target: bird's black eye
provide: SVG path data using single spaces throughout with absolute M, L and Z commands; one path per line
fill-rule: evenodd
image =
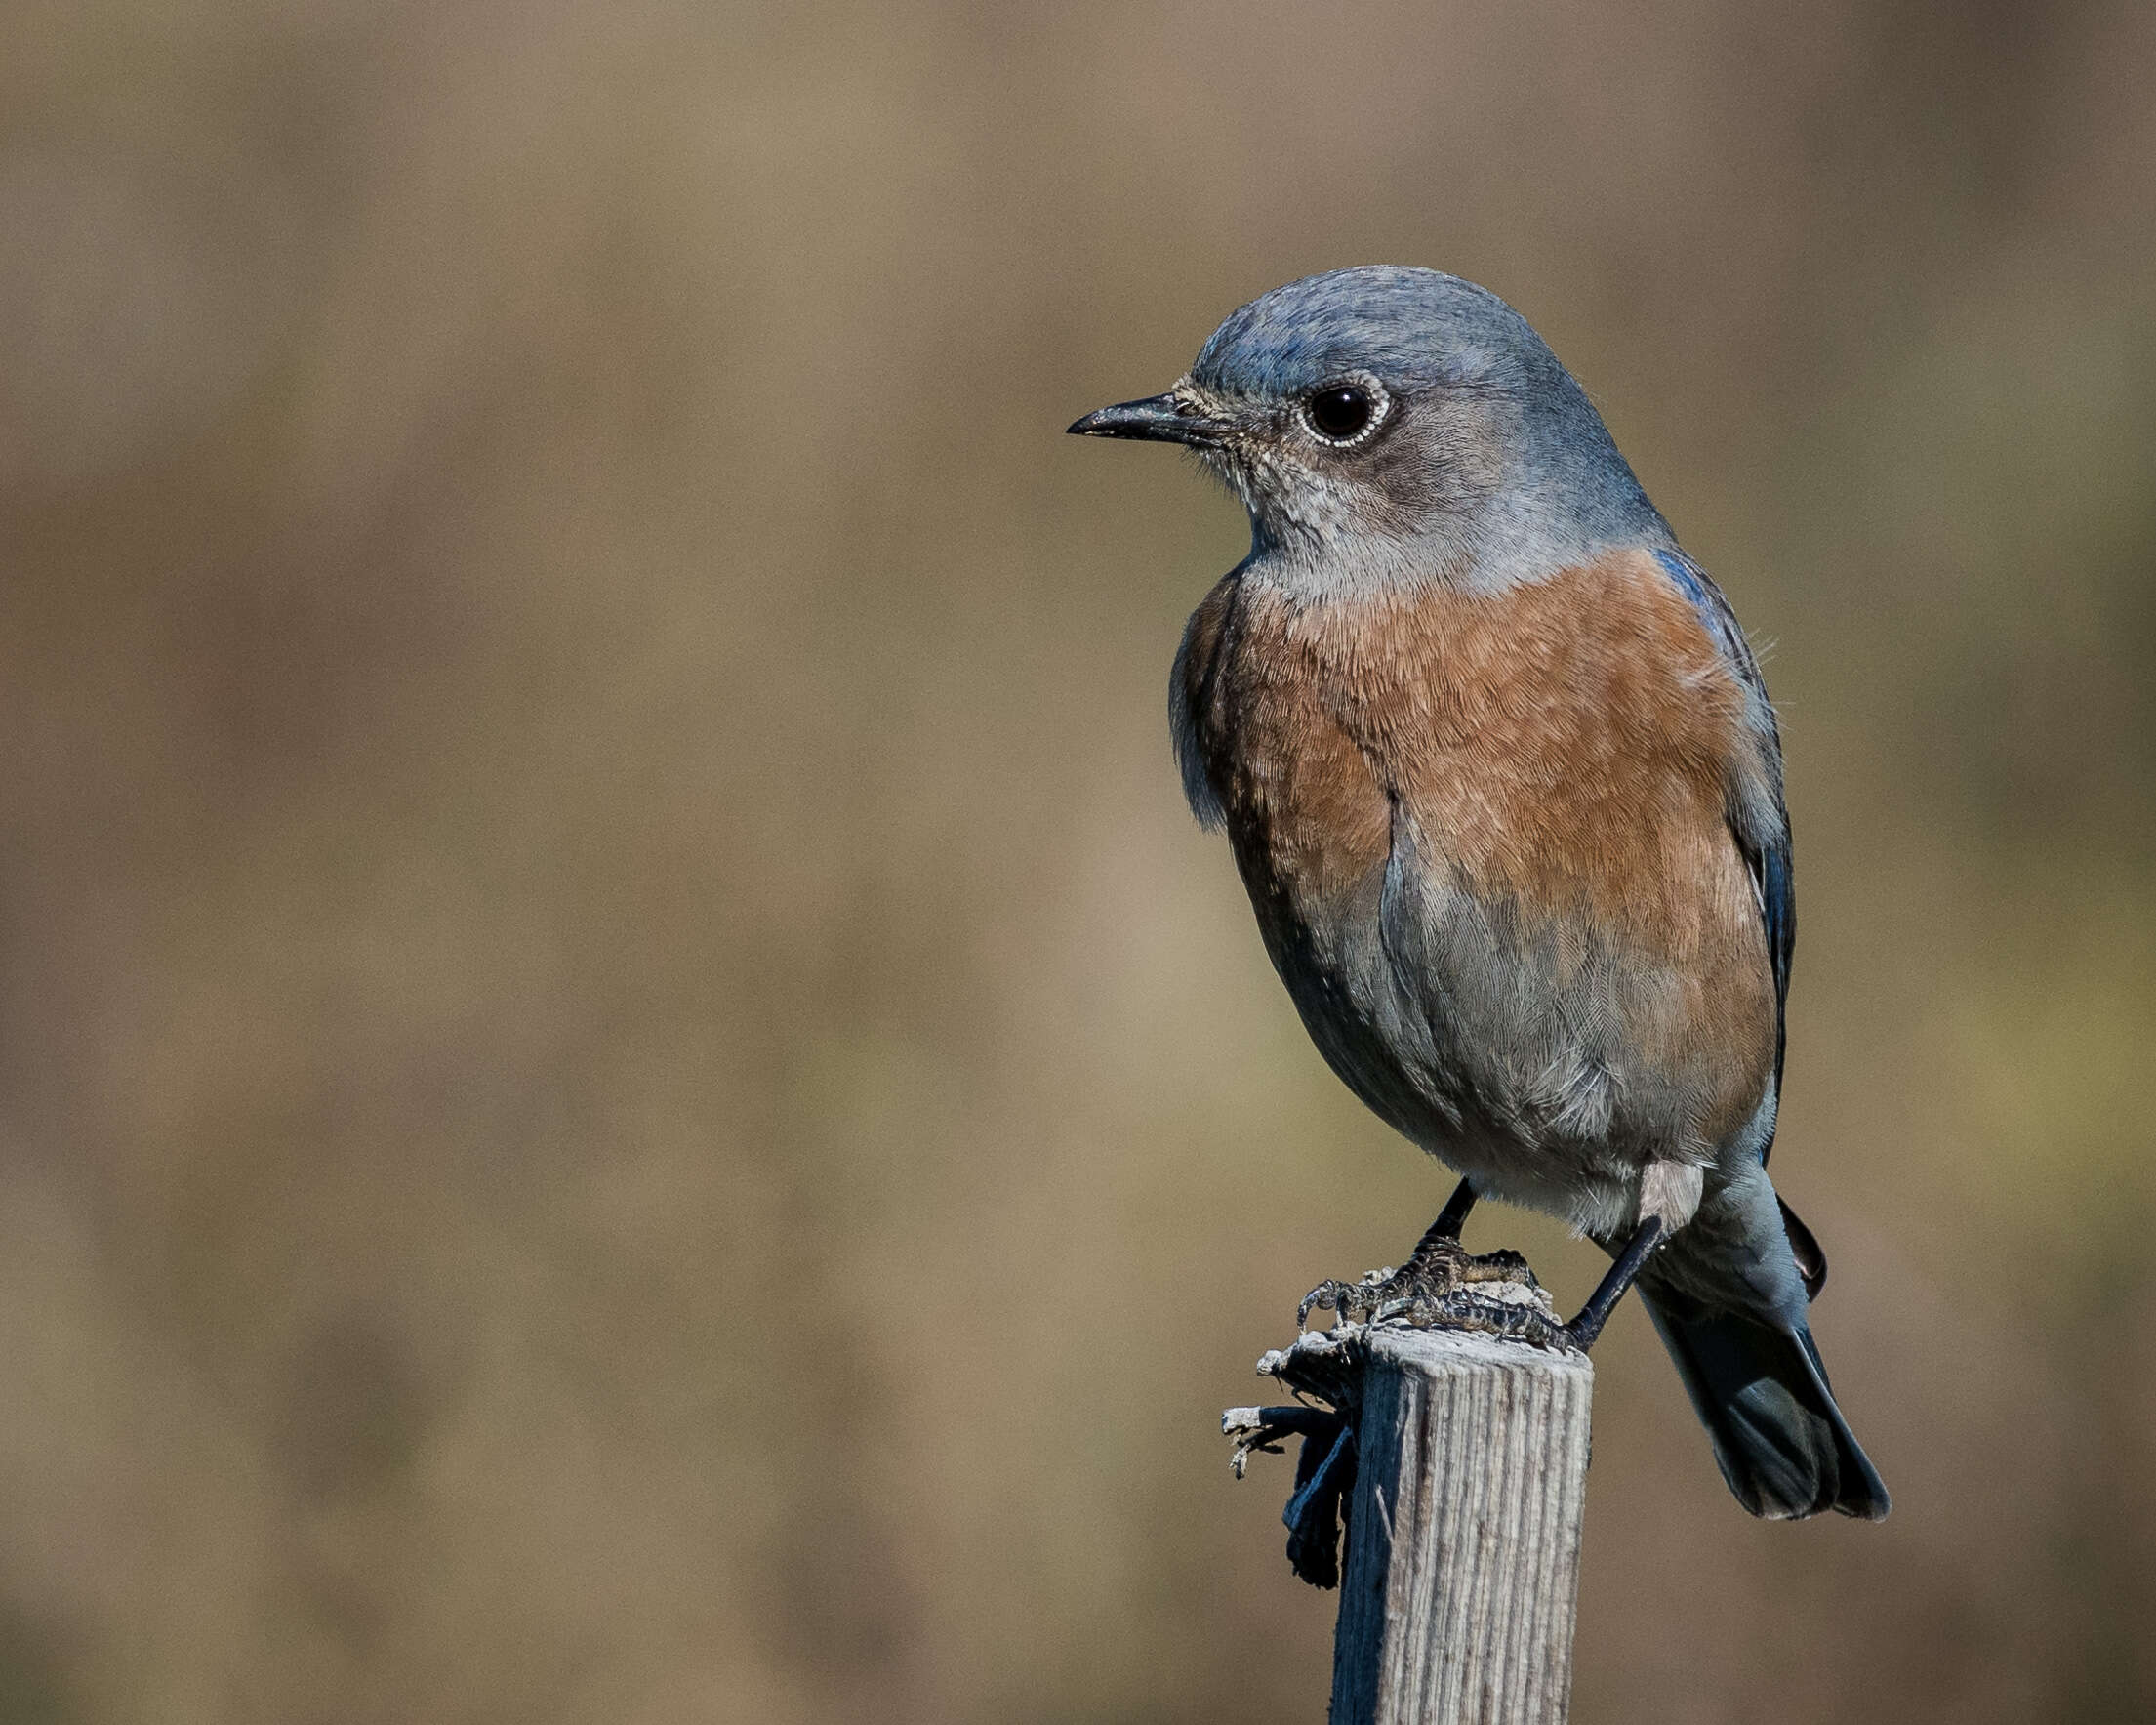
M 1326 387 L 1314 392 L 1307 400 L 1307 413 L 1312 426 L 1322 436 L 1338 441 L 1353 438 L 1369 425 L 1375 406 L 1370 390 L 1363 385 L 1350 383 Z

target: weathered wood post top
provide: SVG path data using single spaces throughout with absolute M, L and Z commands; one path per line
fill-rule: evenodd
M 1300 1434 L 1305 1447 L 1287 1510 L 1290 1560 L 1307 1580 L 1340 1586 L 1330 1725 L 1559 1725 L 1566 1717 L 1594 1376 L 1588 1356 L 1467 1329 L 1342 1323 L 1263 1359 L 1259 1370 L 1333 1406 L 1230 1409 L 1223 1428 L 1238 1441 L 1238 1472 L 1250 1452 Z M 1345 1522 L 1345 1562 L 1333 1569 L 1336 1518 Z

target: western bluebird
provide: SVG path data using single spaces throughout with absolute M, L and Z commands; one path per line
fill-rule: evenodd
M 1817 1244 L 1770 1184 L 1795 915 L 1778 733 L 1758 666 L 1722 593 L 1680 548 L 1579 386 L 1521 315 L 1485 289 L 1435 270 L 1372 267 L 1324 273 L 1279 288 L 1231 314 L 1171 390 L 1081 418 L 1073 433 L 1170 441 L 1191 447 L 1247 507 L 1253 546 L 1192 615 L 1170 677 L 1171 724 L 1185 790 L 1201 824 L 1226 830 L 1271 958 L 1324 1059 L 1371 1110 L 1462 1176 L 1459 1188 L 1404 1268 L 1383 1285 L 1323 1284 L 1314 1302 L 1389 1310 L 1478 1273 L 1456 1237 L 1475 1199 L 1494 1196 L 1552 1213 L 1597 1241 L 1616 1260 L 1585 1308 L 1556 1338 L 1586 1347 L 1635 1278 L 1737 1499 L 1755 1516 L 1886 1515 L 1889 1495 L 1836 1405 L 1806 1314 L 1826 1274 Z

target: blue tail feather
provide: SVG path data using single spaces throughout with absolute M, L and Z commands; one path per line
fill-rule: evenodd
M 1748 1513 L 1770 1519 L 1800 1519 L 1831 1509 L 1866 1520 L 1883 1519 L 1890 1509 L 1889 1494 L 1835 1403 L 1818 1352 L 1807 1325 L 1784 1330 L 1733 1312 L 1672 1311 L 1689 1303 L 1642 1289 L 1644 1300 L 1711 1439 L 1716 1460 L 1730 1490 Z

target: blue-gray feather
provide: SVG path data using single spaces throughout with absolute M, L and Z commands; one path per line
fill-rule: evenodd
M 1792 1329 L 1770 1327 L 1740 1313 L 1694 1310 L 1683 1317 L 1667 1309 L 1664 1297 L 1645 1289 L 1647 1307 L 1710 1439 L 1717 1464 L 1732 1494 L 1751 1514 L 1770 1519 L 1793 1519 L 1833 1510 L 1866 1519 L 1882 1519 L 1891 1507 L 1888 1490 L 1855 1439 L 1836 1403 L 1808 1326 L 1800 1320 Z
M 1776 721 L 1755 655 L 1724 594 L 1701 567 L 1674 548 L 1655 551 L 1658 563 L 1694 607 L 1721 654 L 1747 692 L 1746 722 L 1758 736 L 1768 783 L 1763 789 L 1771 801 L 1771 820 L 1753 819 L 1741 801 L 1731 806 L 1731 828 L 1760 898 L 1777 1002 L 1775 1087 L 1780 1087 L 1786 1045 L 1786 1005 L 1796 933 L 1790 831 L 1782 785 L 1781 749 Z M 1771 1132 L 1759 1151 L 1764 1163 L 1771 1150 Z
M 1519 416 L 1507 439 L 1515 464 L 1505 482 L 1579 544 L 1674 545 L 1672 537 L 1583 390 L 1523 316 L 1489 290 L 1447 273 L 1410 267 L 1374 266 L 1322 273 L 1278 288 L 1233 312 L 1203 347 L 1191 374 L 1197 384 L 1225 395 L 1261 400 L 1287 400 L 1353 370 L 1368 372 L 1401 393 L 1439 387 L 1459 397 L 1485 392 Z

